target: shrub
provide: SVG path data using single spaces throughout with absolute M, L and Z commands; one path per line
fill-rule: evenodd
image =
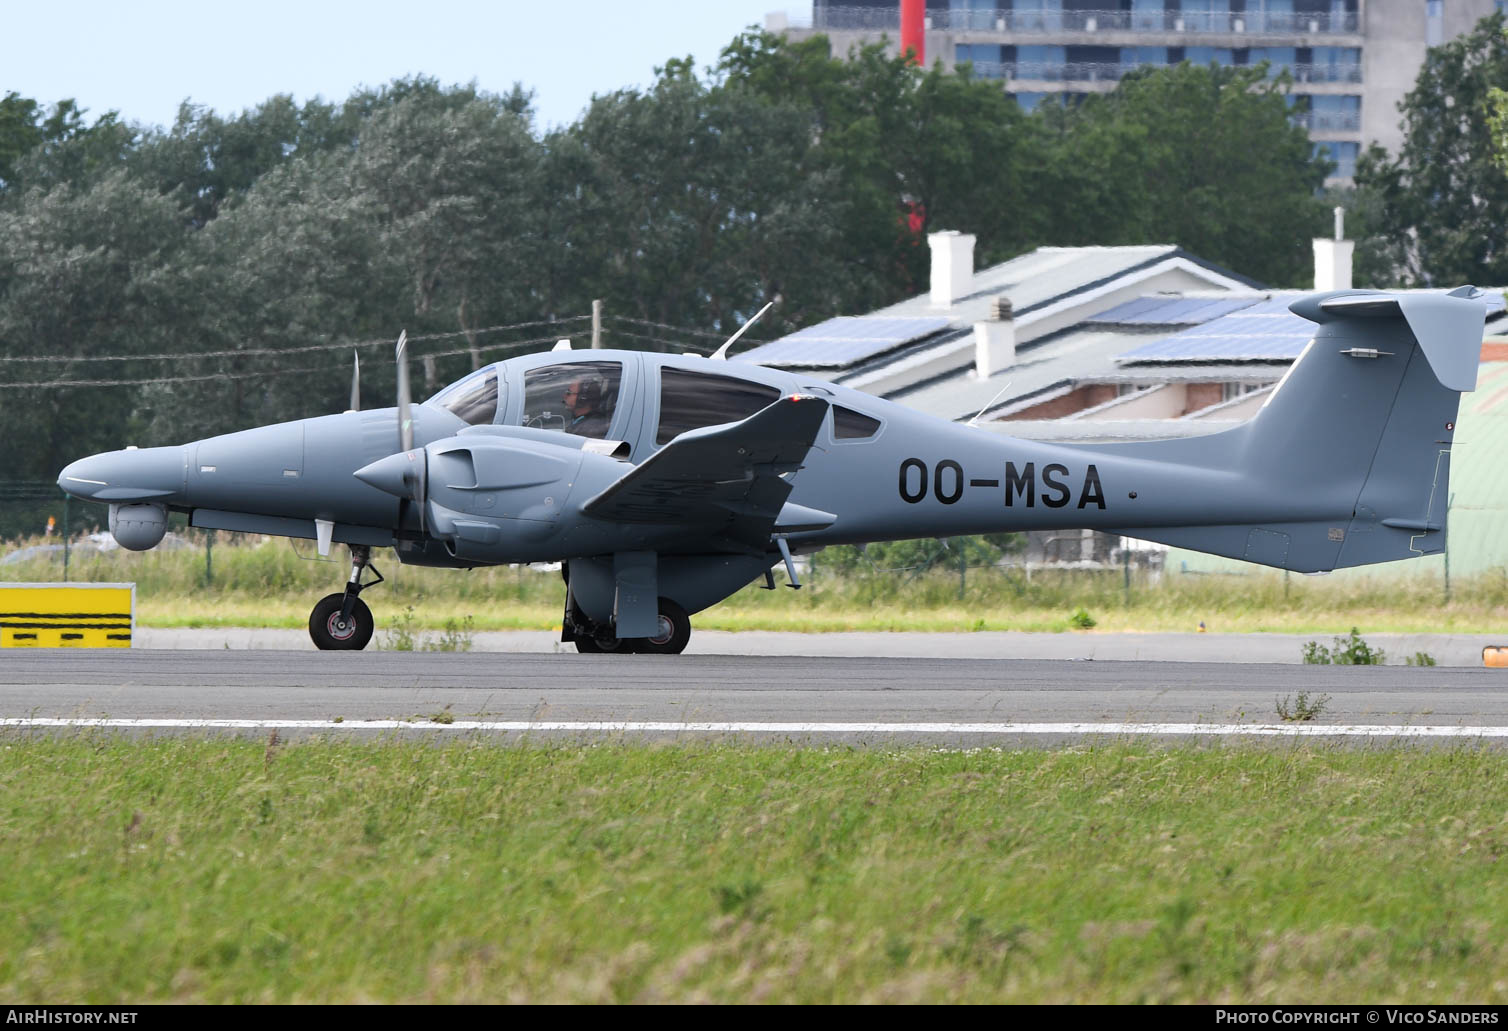
M 1353 627 L 1348 636 L 1333 638 L 1333 647 L 1328 648 L 1315 641 L 1306 642 L 1303 646 L 1303 660 L 1305 664 L 1380 665 L 1385 663 L 1385 654 L 1381 648 L 1371 648 L 1360 635 L 1358 629 Z M 1432 659 L 1428 664 L 1434 664 Z

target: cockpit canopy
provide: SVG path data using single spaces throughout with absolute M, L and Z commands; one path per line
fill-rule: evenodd
M 621 361 L 577 361 L 532 368 L 523 374 L 523 408 L 520 419 L 525 426 L 554 430 L 596 438 L 606 437 L 618 406 L 624 373 Z M 446 409 L 473 426 L 497 422 L 507 399 L 500 396 L 498 367 L 491 365 L 439 391 L 425 403 Z M 521 413 L 515 412 L 512 419 L 519 421 Z
M 490 424 L 496 421 L 499 403 L 498 375 L 495 368 L 489 366 L 443 389 L 427 400 L 426 404 L 443 408 L 458 416 L 470 425 Z
M 535 364 L 540 358 L 531 356 L 483 368 L 439 391 L 424 403 L 444 408 L 471 425 L 509 423 L 605 440 L 613 431 L 637 437 L 637 421 L 618 418 L 620 404 L 629 405 L 636 397 L 651 417 L 643 424 L 643 441 L 634 440 L 636 447 L 655 448 L 690 430 L 747 418 L 779 398 L 782 389 L 755 376 L 728 375 L 721 363 L 691 367 L 675 360 L 652 364 L 626 366 L 621 359 L 585 355 L 565 360 L 547 358 L 548 364 Z M 879 433 L 880 420 L 835 403 L 830 433 L 836 441 L 869 439 Z

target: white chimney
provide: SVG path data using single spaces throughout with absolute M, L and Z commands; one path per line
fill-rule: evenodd
M 973 276 L 973 253 L 976 236 L 955 231 L 942 231 L 929 234 L 928 241 L 931 251 L 930 302 L 933 307 L 948 307 L 970 292 Z
M 1344 208 L 1337 206 L 1334 210 L 1334 239 L 1314 238 L 1313 243 L 1315 269 L 1314 290 L 1319 291 L 1347 290 L 1352 288 L 1354 241 L 1344 240 L 1343 223 Z
M 975 359 L 976 376 L 980 380 L 985 380 L 995 373 L 1010 366 L 1014 362 L 1015 348 L 1015 333 L 1012 302 L 1004 296 L 997 296 L 991 300 L 990 320 L 974 323 Z

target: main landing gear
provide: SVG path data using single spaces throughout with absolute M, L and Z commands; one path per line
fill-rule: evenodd
M 573 641 L 578 652 L 592 654 L 606 653 L 627 654 L 679 654 L 686 648 L 691 632 L 690 619 L 682 607 L 668 598 L 659 598 L 658 632 L 655 636 L 637 639 L 621 639 L 615 636 L 612 625 L 593 623 L 568 596 L 568 607 L 565 617 L 569 640 Z
M 361 545 L 351 545 L 352 571 L 344 592 L 327 595 L 315 605 L 309 618 L 309 632 L 314 645 L 321 650 L 361 650 L 369 643 L 375 628 L 374 618 L 369 608 L 359 597 L 360 591 L 385 581 L 370 559 L 370 547 Z M 376 578 L 363 583 L 361 578 L 368 568 Z

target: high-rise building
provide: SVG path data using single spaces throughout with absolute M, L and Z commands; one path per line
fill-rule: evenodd
M 1144 65 L 1172 65 L 1185 61 L 1242 66 L 1268 62 L 1271 75 L 1287 68 L 1294 81 L 1292 98 L 1308 97 L 1308 111 L 1300 117 L 1317 149 L 1324 148 L 1337 165 L 1332 182 L 1351 179 L 1359 150 L 1374 141 L 1396 154 L 1404 139 L 1397 105 L 1413 85 L 1428 48 L 1469 31 L 1483 17 L 1508 8 L 1508 0 L 925 0 L 924 59 L 950 68 L 971 61 L 976 76 L 1001 80 L 1004 89 L 1028 110 L 1048 95 L 1079 95 L 1110 91 L 1126 71 Z M 770 14 L 766 27 L 798 39 L 818 33 L 829 36 L 834 56 L 844 57 L 854 45 L 887 36 L 895 48 L 900 36 L 900 0 L 814 0 L 811 16 Z

